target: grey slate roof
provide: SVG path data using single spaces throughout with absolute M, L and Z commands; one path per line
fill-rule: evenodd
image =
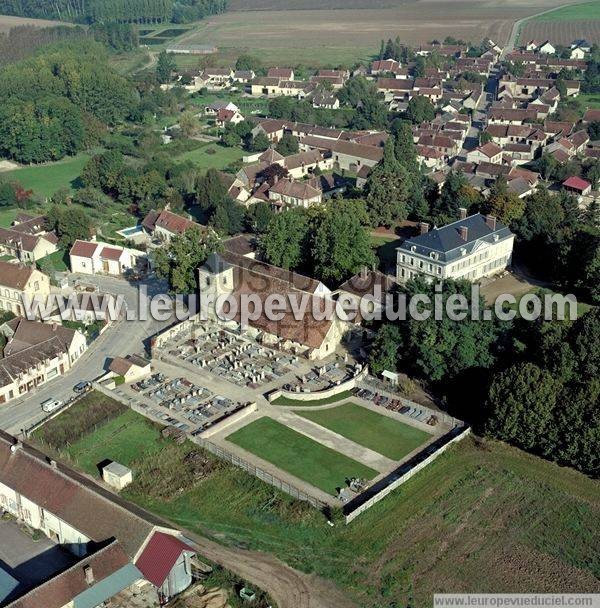
M 495 242 L 493 237 L 498 236 L 498 240 L 509 238 L 512 234 L 508 227 L 497 221 L 495 230 L 491 229 L 485 221 L 485 216 L 481 214 L 476 214 L 439 228 L 435 227 L 425 234 L 404 241 L 399 249 L 413 254 L 412 247 L 416 247 L 414 253 L 427 257 L 433 252 L 437 253 L 439 261 L 447 263 L 462 257 L 461 249 L 466 249 L 467 254 L 472 252 L 477 243 L 481 241 L 491 244 Z M 468 227 L 468 233 L 466 242 L 460 237 L 460 227 Z

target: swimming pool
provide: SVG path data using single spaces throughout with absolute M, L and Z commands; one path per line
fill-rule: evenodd
M 125 237 L 129 237 L 136 234 L 143 232 L 143 229 L 141 225 L 137 225 L 135 226 L 129 227 L 121 230 L 117 232 L 119 234 Z

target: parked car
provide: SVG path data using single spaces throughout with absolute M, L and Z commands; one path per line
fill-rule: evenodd
M 59 408 L 63 405 L 63 402 L 56 399 L 50 398 L 42 402 L 41 407 L 44 412 L 51 412 Z
M 86 381 L 83 381 L 78 383 L 73 387 L 73 391 L 77 393 L 82 393 L 87 391 L 90 390 L 91 386 L 90 382 Z

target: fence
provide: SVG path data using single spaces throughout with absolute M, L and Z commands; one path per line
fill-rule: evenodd
M 206 449 L 218 457 L 242 469 L 261 480 L 286 493 L 294 498 L 308 503 L 315 508 L 321 510 L 325 509 L 327 505 L 314 497 L 300 490 L 294 486 L 284 481 L 228 451 L 205 439 L 199 438 L 194 439 L 202 448 Z
M 346 525 L 407 481 L 414 475 L 428 465 L 446 450 L 450 445 L 461 440 L 470 433 L 470 427 L 463 427 L 455 429 L 429 446 L 425 450 L 403 465 L 398 469 L 345 505 L 344 510 Z

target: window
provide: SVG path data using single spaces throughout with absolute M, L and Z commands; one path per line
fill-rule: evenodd
M 39 281 L 35 281 L 34 284 L 34 289 L 37 291 L 39 291 Z

